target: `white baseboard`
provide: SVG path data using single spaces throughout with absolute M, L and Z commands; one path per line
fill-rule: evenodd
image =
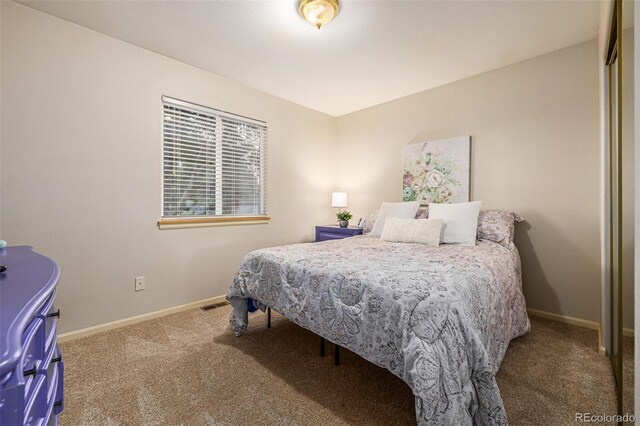
M 549 312 L 533 309 L 527 309 L 528 315 L 535 316 L 560 322 L 572 325 L 594 330 L 598 331 L 598 353 L 604 357 L 606 354 L 606 350 L 603 344 L 600 326 L 598 322 L 581 319 Z
M 586 320 L 568 316 L 553 313 L 534 309 L 527 309 L 527 311 L 530 315 L 553 320 L 564 323 L 581 327 L 595 330 L 600 331 L 600 325 L 598 322 Z
M 624 328 L 623 331 L 623 336 L 628 337 L 633 337 L 634 339 L 634 330 L 632 329 Z M 607 352 L 605 347 L 601 345 L 600 345 L 598 350 L 599 354 L 603 355 L 607 355 Z
M 192 302 L 155 311 L 98 325 L 58 335 L 58 342 L 63 342 L 79 338 L 88 336 L 109 330 L 153 319 L 194 308 L 222 302 L 226 299 L 226 294 Z
M 190 309 L 203 306 L 222 302 L 227 299 L 225 295 L 217 296 L 192 302 L 185 304 L 167 308 L 152 312 L 118 320 L 58 335 L 58 342 L 63 342 L 99 333 L 105 331 L 157 318 Z M 526 309 L 530 315 L 553 320 L 589 329 L 597 330 L 600 336 L 600 323 L 562 315 L 534 309 Z M 634 330 L 626 328 L 623 331 L 624 336 L 634 336 Z M 605 347 L 600 345 L 598 349 L 599 354 L 606 355 Z
M 533 309 L 527 309 L 527 311 L 530 315 L 553 320 L 564 323 L 590 329 L 597 330 L 599 343 L 598 350 L 598 354 L 605 356 L 606 354 L 606 348 L 602 344 L 602 340 L 600 326 L 599 322 L 590 321 L 572 317 L 562 315 L 539 310 Z M 634 329 L 624 328 L 623 331 L 624 336 L 634 337 Z

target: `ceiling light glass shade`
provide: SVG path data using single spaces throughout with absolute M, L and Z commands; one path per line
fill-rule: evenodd
M 338 14 L 339 8 L 339 0 L 300 0 L 299 11 L 306 21 L 315 26 L 319 29 L 328 23 Z

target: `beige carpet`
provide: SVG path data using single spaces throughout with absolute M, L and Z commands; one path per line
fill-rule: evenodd
M 332 366 L 333 345 L 328 345 L 326 358 L 318 357 L 319 338 L 274 313 L 273 329 L 266 329 L 266 316 L 262 314 L 251 316 L 248 333 L 236 339 L 226 327 L 230 306 L 224 306 L 210 311 L 192 310 L 61 344 L 65 365 L 65 408 L 60 420 L 62 425 L 325 425 L 415 425 L 414 400 L 410 390 L 400 379 L 345 350 L 341 352 L 342 366 Z M 613 413 L 615 409 L 614 387 L 609 360 L 596 354 L 596 332 L 541 319 L 534 319 L 531 333 L 512 342 L 497 378 L 511 425 L 574 424 L 575 412 Z
M 635 400 L 634 399 L 634 338 L 630 337 L 624 337 L 623 345 L 623 412 L 633 413 Z

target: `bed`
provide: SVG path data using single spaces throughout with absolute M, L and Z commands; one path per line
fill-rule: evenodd
M 431 247 L 419 244 L 393 243 L 364 235 L 341 240 L 283 246 L 252 251 L 242 261 L 227 297 L 233 308 L 230 323 L 235 336 L 241 336 L 248 324 L 247 299 L 251 297 L 259 308 L 271 307 L 298 325 L 356 353 L 373 363 L 389 370 L 407 383 L 414 392 L 417 423 L 421 425 L 507 425 L 507 418 L 495 377 L 510 341 L 530 330 L 521 284 L 520 258 L 512 241 L 505 245 L 481 239 L 474 248 L 452 245 Z

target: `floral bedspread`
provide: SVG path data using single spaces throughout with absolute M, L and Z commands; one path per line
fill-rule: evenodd
M 405 381 L 413 389 L 418 425 L 505 425 L 507 419 L 495 377 L 511 339 L 526 333 L 530 328 L 521 286 L 520 258 L 514 245 L 505 246 L 487 241 L 479 241 L 476 247 L 445 245 L 436 248 L 423 245 L 385 242 L 368 236 L 358 236 L 341 240 L 267 248 L 249 253 L 242 262 L 227 297 L 234 309 L 230 321 L 234 334 L 239 337 L 246 329 L 248 323 L 247 298 L 252 298 L 261 309 L 268 305 L 292 321 L 390 371 Z

